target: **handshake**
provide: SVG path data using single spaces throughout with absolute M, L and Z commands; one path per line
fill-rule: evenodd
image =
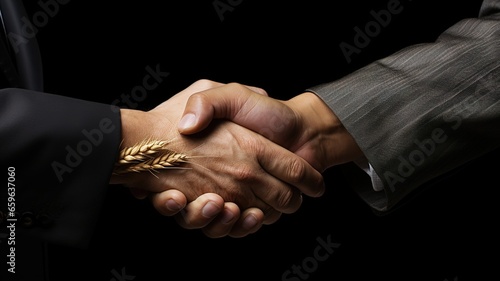
M 302 202 L 302 195 L 319 198 L 326 190 L 321 172 L 332 166 L 357 160 L 363 157 L 361 150 L 330 108 L 314 93 L 306 92 L 285 101 L 270 98 L 263 89 L 236 83 L 224 84 L 208 80 L 199 80 L 150 111 L 121 109 L 122 131 L 122 152 L 147 140 L 157 140 L 181 160 L 181 164 L 155 169 L 154 165 L 147 171 L 114 172 L 109 183 L 123 185 L 129 188 L 135 197 L 141 199 L 150 198 L 153 205 L 160 214 L 173 217 L 180 226 L 186 229 L 201 229 L 206 236 L 214 238 L 227 236 L 242 237 L 255 232 L 262 226 L 276 222 L 282 214 L 296 213 Z

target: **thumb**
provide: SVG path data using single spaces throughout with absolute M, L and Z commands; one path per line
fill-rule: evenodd
M 178 131 L 183 135 L 193 134 L 201 131 L 207 127 L 213 119 L 223 118 L 238 122 L 237 114 L 245 107 L 249 106 L 248 101 L 255 100 L 249 104 L 254 104 L 256 97 L 262 97 L 267 96 L 263 90 L 257 92 L 256 88 L 246 86 L 236 83 L 231 83 L 223 86 L 199 92 L 190 96 L 187 101 L 182 117 L 178 124 Z
M 186 104 L 183 115 L 178 124 L 178 131 L 182 134 L 187 135 L 196 133 L 206 128 L 210 123 L 214 117 L 215 110 L 212 102 L 203 94 L 192 94 L 189 98 Z

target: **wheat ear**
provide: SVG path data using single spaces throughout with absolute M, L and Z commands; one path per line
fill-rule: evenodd
M 176 152 L 167 148 L 168 142 L 163 140 L 148 139 L 129 147 L 124 148 L 120 151 L 119 158 L 115 165 L 113 173 L 116 174 L 121 174 L 135 172 L 149 172 L 153 173 L 165 169 L 176 169 L 183 168 L 181 165 L 188 162 L 189 158 L 186 154 Z

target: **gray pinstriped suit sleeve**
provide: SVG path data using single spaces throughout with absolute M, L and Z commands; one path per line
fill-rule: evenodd
M 354 186 L 356 190 L 370 206 L 379 211 L 387 211 L 416 189 L 429 181 L 489 152 L 500 146 L 500 0 L 484 0 L 479 18 L 464 19 L 448 29 L 433 43 L 410 46 L 386 58 L 377 61 L 339 80 L 313 87 L 309 90 L 320 96 L 332 109 L 355 139 L 384 185 L 383 191 L 377 192 L 370 186 Z

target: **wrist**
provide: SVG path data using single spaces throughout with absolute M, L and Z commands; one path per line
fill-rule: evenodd
M 121 140 L 119 149 L 119 153 L 124 147 L 129 147 L 138 142 L 145 139 L 146 133 L 144 130 L 144 120 L 148 120 L 144 117 L 145 112 L 139 110 L 125 109 L 120 109 L 121 125 Z M 111 184 L 123 184 L 127 177 L 121 175 L 117 176 L 113 171 L 110 181 Z M 119 155 L 116 155 L 116 159 L 119 160 Z
M 151 134 L 154 123 L 149 121 L 150 119 L 148 113 L 143 111 L 130 109 L 120 109 L 121 115 L 121 134 L 122 142 L 120 148 L 129 147 L 134 145 L 146 139 L 154 137 Z
M 313 147 L 317 150 L 316 157 L 320 158 L 321 165 L 323 169 L 336 165 L 354 161 L 364 155 L 352 136 L 347 130 L 329 106 L 318 96 L 314 93 L 310 92 L 305 92 L 289 100 L 290 106 L 297 114 L 301 127 L 300 129 L 303 133 L 302 137 Z

